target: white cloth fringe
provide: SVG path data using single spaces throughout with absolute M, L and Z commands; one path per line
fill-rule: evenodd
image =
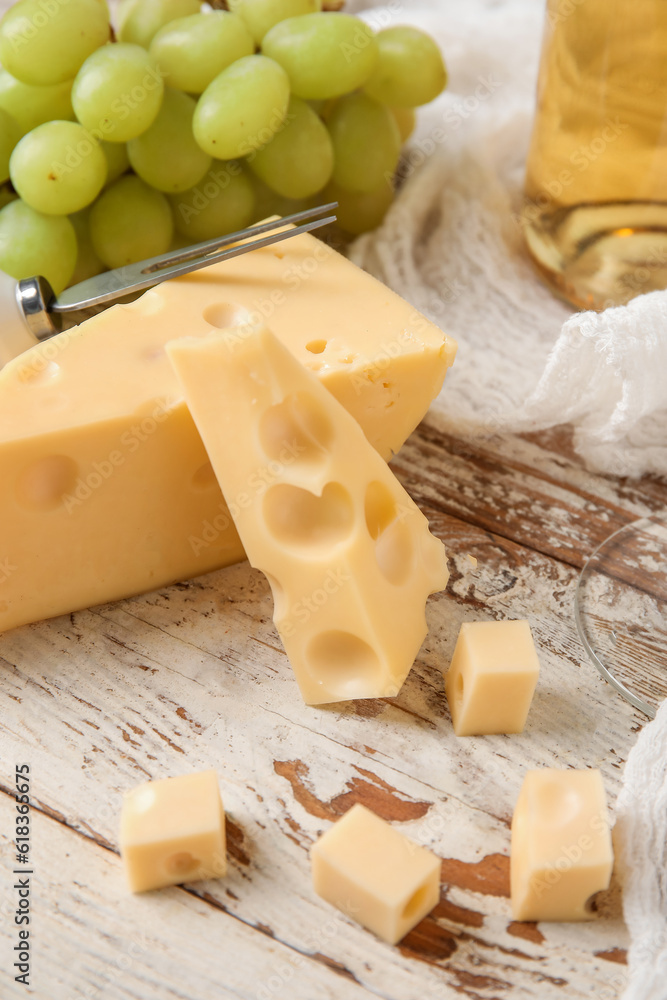
M 616 805 L 615 849 L 617 866 L 623 882 L 623 907 L 625 920 L 631 935 L 631 944 L 628 954 L 628 985 L 622 1000 L 664 1000 L 667 996 L 667 701 L 661 705 L 654 721 L 644 727 L 628 757 L 624 772 L 624 784 Z

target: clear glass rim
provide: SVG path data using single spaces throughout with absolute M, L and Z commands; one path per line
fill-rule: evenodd
M 583 601 L 583 588 L 585 584 L 587 572 L 601 551 L 618 536 L 631 530 L 640 530 L 654 524 L 665 520 L 665 513 L 660 513 L 643 517 L 620 527 L 600 543 L 593 552 L 589 555 L 580 572 L 575 593 L 575 620 L 578 633 L 588 655 L 604 679 L 610 683 L 619 694 L 651 719 L 655 718 L 656 708 L 645 701 L 636 694 L 614 675 L 609 668 L 604 664 L 591 644 L 587 635 L 584 620 L 585 616 L 582 609 Z

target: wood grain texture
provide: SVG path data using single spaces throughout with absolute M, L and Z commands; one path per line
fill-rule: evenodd
M 598 900 L 599 918 L 588 925 L 524 924 L 512 921 L 508 897 L 509 826 L 516 795 L 528 766 L 600 767 L 613 805 L 628 750 L 646 719 L 614 693 L 587 661 L 573 625 L 573 593 L 585 553 L 615 526 L 657 507 L 667 493 L 655 482 L 630 484 L 589 475 L 572 458 L 566 435 L 463 441 L 424 425 L 392 464 L 448 547 L 452 572 L 447 592 L 431 598 L 427 610 L 430 633 L 398 698 L 310 708 L 303 705 L 273 625 L 270 591 L 262 575 L 244 564 L 140 597 L 0 635 L 1 783 L 10 793 L 14 761 L 31 763 L 36 810 L 34 856 L 40 881 L 36 899 L 34 996 L 65 1000 L 89 996 L 149 1000 L 159 997 L 348 998 L 379 996 L 388 999 L 592 997 L 609 1000 L 623 992 L 627 941 L 616 883 Z M 313 841 L 354 802 L 364 803 L 443 859 L 440 905 L 397 948 L 387 946 L 321 901 L 311 889 L 308 850 Z M 135 898 L 127 894 L 117 850 L 121 795 L 141 780 L 216 767 L 228 816 L 229 877 Z M 528 617 L 540 650 L 542 672 L 526 730 L 521 736 L 456 739 L 451 728 L 441 677 L 463 620 Z M 0 928 L 0 978 L 10 966 L 11 932 L 6 920 Z M 0 794 L 3 834 L 7 835 L 12 800 Z M 4 978 L 0 995 L 21 996 L 27 991 Z M 128 949 L 144 941 L 138 957 Z

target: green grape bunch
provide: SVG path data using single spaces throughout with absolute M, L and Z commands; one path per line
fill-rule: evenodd
M 437 98 L 447 84 L 446 68 L 435 40 L 415 27 L 396 25 L 376 32 L 361 19 L 324 0 L 212 0 L 210 7 L 197 0 L 120 0 L 113 27 L 106 0 L 17 0 L 0 19 L 0 269 L 17 279 L 40 274 L 58 291 L 103 271 L 232 232 L 264 219 L 337 200 L 339 228 L 351 237 L 379 226 L 391 206 L 402 147 L 415 128 L 415 109 Z

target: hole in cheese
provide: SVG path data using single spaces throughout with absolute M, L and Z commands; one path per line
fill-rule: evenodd
M 285 467 L 301 463 L 310 464 L 323 460 L 332 441 L 333 433 L 329 419 L 312 397 L 307 392 L 299 392 L 286 397 L 284 401 L 268 409 L 261 419 L 259 426 L 259 437 L 262 448 L 269 457 L 281 463 Z
M 223 329 L 243 325 L 249 321 L 249 313 L 242 307 L 237 304 L 221 302 L 212 304 L 205 309 L 202 314 L 204 320 L 212 326 L 216 328 Z
M 420 909 L 425 903 L 429 890 L 429 886 L 424 884 L 413 893 L 404 906 L 401 915 L 403 920 L 411 919 Z
M 284 544 L 307 549 L 312 548 L 330 547 L 343 540 L 350 534 L 354 526 L 354 512 L 351 497 L 340 483 L 332 482 L 325 486 L 320 497 L 302 488 L 285 484 L 281 484 L 271 487 L 264 496 L 263 509 L 267 525 L 276 540 Z
M 59 506 L 64 495 L 72 492 L 75 487 L 78 474 L 78 467 L 74 460 L 66 456 L 53 455 L 35 461 L 22 472 L 17 480 L 16 489 L 17 498 L 22 505 L 31 509 L 44 511 L 51 510 Z
M 327 341 L 323 339 L 317 339 L 311 341 L 306 344 L 306 350 L 314 354 L 319 354 L 323 353 L 327 346 Z
M 340 630 L 331 630 L 319 634 L 312 639 L 307 648 L 306 659 L 311 675 L 332 693 L 342 699 L 363 696 L 364 691 L 371 685 L 376 685 L 382 668 L 378 656 L 369 644 L 354 634 Z
M 387 580 L 391 583 L 398 586 L 404 583 L 410 574 L 413 566 L 413 545 L 407 525 L 396 520 L 381 534 L 376 543 L 376 556 L 378 567 Z
M 366 523 L 369 533 L 375 541 L 396 518 L 397 514 L 396 502 L 389 490 L 382 482 L 374 481 L 367 487 L 365 499 L 365 515 Z
M 584 905 L 584 912 L 588 914 L 592 914 L 597 912 L 598 908 L 597 899 L 598 893 L 593 893 L 586 901 Z
M 376 543 L 375 547 L 377 564 L 381 572 L 390 583 L 397 585 L 404 583 L 413 568 L 413 545 L 407 525 L 398 519 L 398 509 L 393 495 L 383 483 L 374 480 L 367 488 L 365 499 L 365 515 L 367 530 Z
M 192 477 L 191 484 L 194 489 L 200 491 L 209 489 L 217 485 L 217 480 L 210 462 L 206 462 L 196 470 Z
M 456 699 L 458 703 L 463 703 L 464 687 L 464 679 L 462 673 L 459 673 L 456 679 L 455 693 Z
M 184 876 L 192 872 L 199 867 L 199 860 L 188 852 L 178 852 L 168 857 L 165 862 L 165 868 L 170 875 Z
M 22 384 L 30 386 L 35 386 L 52 383 L 61 373 L 61 368 L 55 361 L 47 361 L 43 356 L 35 355 L 30 361 L 18 369 L 18 379 Z
M 283 587 L 277 579 L 270 573 L 263 571 L 271 588 L 274 605 L 274 620 L 278 621 L 284 617 L 288 610 L 288 606 L 285 591 Z
M 564 826 L 576 818 L 582 808 L 582 803 L 580 795 L 574 788 L 565 788 L 562 782 L 545 780 L 538 789 L 535 800 L 535 805 L 544 824 L 551 827 Z

